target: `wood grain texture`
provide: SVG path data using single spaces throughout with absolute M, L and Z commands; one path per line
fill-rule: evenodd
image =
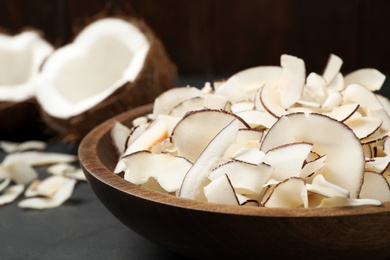
M 390 203 L 385 203 L 383 207 L 363 207 L 316 209 L 281 209 L 242 207 L 223 205 L 193 201 L 163 194 L 137 186 L 112 173 L 117 157 L 109 133 L 115 119 L 130 126 L 132 119 L 151 111 L 152 105 L 146 105 L 120 115 L 102 124 L 91 132 L 82 142 L 79 149 L 79 159 L 89 183 L 98 198 L 116 217 L 131 229 L 148 239 L 178 253 L 198 259 L 383 259 L 390 256 Z
M 324 67 L 329 53 L 335 53 L 345 60 L 342 70 L 347 72 L 364 67 L 374 67 L 382 71 L 390 70 L 390 36 L 387 32 L 390 25 L 388 14 L 390 7 L 390 2 L 386 0 L 343 0 L 321 0 L 317 1 L 301 0 L 282 0 L 278 1 L 268 0 L 182 0 L 87 0 L 83 1 L 69 0 L 0 0 L 0 26 L 12 32 L 20 31 L 24 26 L 33 26 L 45 32 L 49 40 L 57 46 L 70 42 L 76 33 L 94 17 L 104 14 L 111 15 L 119 12 L 144 19 L 163 42 L 170 56 L 177 65 L 181 74 L 231 74 L 248 67 L 259 65 L 279 65 L 280 55 L 284 53 L 296 55 L 305 60 L 309 71 L 321 72 Z

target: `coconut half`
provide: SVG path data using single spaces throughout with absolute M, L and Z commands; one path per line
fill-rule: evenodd
M 43 37 L 40 32 L 31 30 L 25 30 L 18 34 L 12 35 L 4 33 L 0 33 L 0 118 L 1 124 L 0 133 L 1 139 L 6 139 L 18 141 L 38 137 L 37 132 L 40 132 L 43 124 L 39 124 L 39 112 L 36 105 L 35 98 L 35 89 L 39 75 L 40 68 L 45 59 L 52 53 L 54 48 Z
M 62 136 L 71 141 L 78 141 L 96 125 L 113 116 L 130 109 L 153 101 L 156 96 L 173 86 L 177 73 L 176 68 L 167 55 L 162 44 L 153 33 L 143 22 L 136 20 L 127 20 L 119 18 L 104 18 L 96 21 L 85 27 L 76 37 L 73 42 L 58 49 L 48 58 L 42 69 L 40 80 L 36 95 L 41 108 L 44 121 Z

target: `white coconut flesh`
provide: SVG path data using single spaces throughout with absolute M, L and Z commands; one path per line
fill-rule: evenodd
M 53 47 L 36 32 L 34 31 L 26 31 L 14 36 L 0 34 L 0 101 L 8 101 L 17 102 L 25 100 L 34 96 L 36 82 L 38 78 L 40 67 L 47 56 L 53 51 Z
M 162 161 L 158 164 L 146 155 L 143 160 L 133 158 L 130 168 L 137 169 L 151 165 L 155 170 L 142 171 L 143 186 L 167 193 L 174 191 L 177 197 L 224 204 L 267 207 L 332 207 L 370 205 L 377 205 L 390 200 L 390 147 L 389 143 L 390 115 L 390 101 L 385 97 L 375 94 L 373 90 L 379 89 L 384 80 L 383 75 L 372 69 L 363 70 L 350 74 L 345 80 L 340 70 L 343 60 L 332 54 L 322 75 L 312 73 L 306 78 L 304 60 L 284 54 L 281 60 L 281 67 L 263 66 L 242 71 L 223 81 L 214 82 L 213 89 L 208 82 L 201 90 L 191 87 L 174 88 L 161 94 L 155 101 L 153 114 L 146 115 L 151 121 L 145 120 L 142 116 L 133 122 L 145 121 L 144 129 L 149 129 L 160 119 L 170 123 L 157 126 L 153 132 L 164 138 L 154 139 L 143 129 L 137 139 L 135 134 L 138 128 L 134 126 L 129 138 L 128 147 L 140 142 L 142 136 L 149 136 L 143 144 L 154 142 L 148 152 L 137 152 L 160 157 Z M 180 191 L 170 190 L 159 184 L 162 178 L 176 172 L 182 172 L 181 167 L 175 166 L 168 174 L 161 171 L 171 159 L 178 156 L 186 159 L 193 164 L 182 178 L 163 179 L 177 188 L 181 182 Z M 157 172 L 156 179 L 147 177 Z M 137 170 L 133 173 L 142 173 Z
M 150 46 L 146 37 L 132 24 L 123 20 L 114 18 L 106 18 L 93 23 L 85 28 L 76 38 L 73 43 L 58 49 L 45 63 L 42 69 L 40 82 L 37 92 L 37 98 L 42 107 L 49 115 L 64 119 L 80 114 L 98 104 L 126 83 L 134 81 L 143 67 Z
M 284 116 L 290 122 L 291 130 L 297 142 L 309 142 L 313 144 L 313 151 L 321 155 L 326 155 L 327 157 L 323 171 L 324 177 L 329 181 L 349 191 L 352 198 L 357 198 L 362 182 L 362 177 L 364 172 L 365 162 L 363 149 L 359 139 L 350 128 L 338 121 L 324 115 L 312 113 L 312 114 L 297 113 Z M 275 147 L 286 144 L 278 137 L 286 130 L 283 123 L 279 124 L 278 121 L 273 126 L 265 137 L 262 144 L 261 149 L 265 152 Z

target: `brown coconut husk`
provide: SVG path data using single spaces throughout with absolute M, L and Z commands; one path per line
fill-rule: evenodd
M 12 101 L 0 101 L 0 140 L 20 142 L 34 139 L 37 140 L 46 140 L 52 137 L 54 133 L 46 127 L 40 116 L 39 107 L 35 98 L 36 97 L 32 97 L 18 102 Z M 43 39 L 49 42 L 42 31 L 36 28 L 30 26 L 26 26 L 16 32 L 12 32 L 9 29 L 0 27 L 0 33 L 6 35 L 13 36 L 28 31 L 32 31 L 38 34 Z
M 0 129 L 0 140 L 5 140 L 10 141 L 21 142 L 34 139 L 35 140 L 45 140 L 50 138 L 54 134 L 50 131 L 49 131 L 41 119 L 38 107 L 35 98 L 31 98 L 26 100 L 18 102 L 0 102 L 0 120 L 1 124 Z
M 158 95 L 170 88 L 174 87 L 177 76 L 177 69 L 174 63 L 170 59 L 164 48 L 163 43 L 159 40 L 148 26 L 141 19 L 132 19 L 127 21 L 129 21 L 140 29 L 148 39 L 150 44 L 150 48 L 145 61 L 144 66 L 135 80 L 124 85 L 100 103 L 89 110 L 76 116 L 66 119 L 54 118 L 42 109 L 40 109 L 43 120 L 49 127 L 58 132 L 60 140 L 68 142 L 80 142 L 84 136 L 97 125 L 110 118 L 121 113 L 142 105 L 153 102 Z

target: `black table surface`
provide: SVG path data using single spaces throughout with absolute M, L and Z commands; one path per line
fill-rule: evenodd
M 46 260 L 61 259 L 143 259 L 147 260 L 180 259 L 187 259 L 163 248 L 145 239 L 129 229 L 112 215 L 99 201 L 89 186 L 87 182 L 79 182 L 76 187 L 70 199 L 58 208 L 43 210 L 30 210 L 22 209 L 17 206 L 17 201 L 9 205 L 0 207 L 0 259 Z M 205 76 L 187 76 L 179 78 L 178 86 L 190 85 L 200 87 L 206 82 L 219 77 Z M 47 149 L 49 151 L 77 154 L 78 144 L 50 143 Z M 390 80 L 387 80 L 381 92 L 384 96 L 390 97 Z M 37 167 L 41 177 L 46 174 L 44 167 Z M 6 154 L 0 150 L 0 162 Z M 18 199 L 19 202 L 23 197 Z
M 186 259 L 159 246 L 143 238 L 128 228 L 113 216 L 100 202 L 86 182 L 78 182 L 70 199 L 59 207 L 53 209 L 39 210 L 31 210 L 19 208 L 16 203 L 23 199 L 23 195 L 14 203 L 0 207 L 0 260 L 25 260 L 84 259 L 104 260 L 109 259 L 143 259 L 147 260 L 180 259 Z M 78 144 L 50 143 L 45 151 L 77 154 Z M 188 76 L 180 78 L 177 84 L 179 86 L 189 85 L 200 87 L 213 77 Z M 42 166 L 37 168 L 41 179 L 47 176 L 46 168 Z M 0 148 L 0 163 L 6 155 Z

